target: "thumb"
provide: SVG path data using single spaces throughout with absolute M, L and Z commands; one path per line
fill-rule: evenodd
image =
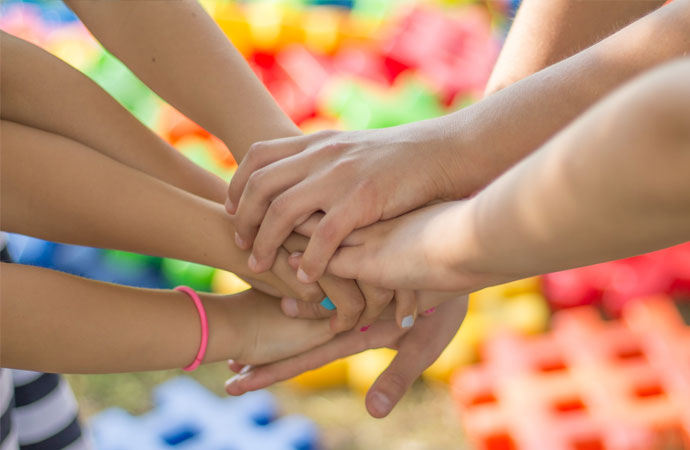
M 367 394 L 365 401 L 367 409 L 372 417 L 378 418 L 382 418 L 387 416 L 402 398 L 406 392 L 415 381 L 430 364 L 426 362 L 426 358 L 420 358 L 419 352 L 414 351 L 410 348 L 401 348 L 391 363 L 387 368 L 377 379 L 372 386 Z

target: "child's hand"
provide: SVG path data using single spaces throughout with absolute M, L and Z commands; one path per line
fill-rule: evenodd
M 396 290 L 444 291 L 459 293 L 468 293 L 490 284 L 494 280 L 487 280 L 485 275 L 472 272 L 471 268 L 463 266 L 462 262 L 480 252 L 480 245 L 473 227 L 474 223 L 470 200 L 441 203 L 425 207 L 390 220 L 383 221 L 355 231 L 347 237 L 328 264 L 327 273 L 344 278 L 352 278 L 371 285 Z M 298 229 L 299 233 L 309 235 L 315 228 L 317 220 L 311 219 Z M 290 257 L 290 263 L 293 267 L 299 264 L 301 255 L 293 253 Z
M 298 319 L 286 317 L 281 311 L 280 302 L 276 299 L 255 291 L 249 291 L 244 295 L 230 296 L 223 304 L 228 322 L 227 326 L 234 330 L 235 342 L 227 344 L 234 348 L 235 360 L 244 364 L 263 364 L 280 360 L 305 351 L 330 340 L 334 335 L 330 328 L 328 320 L 320 320 Z
M 427 317 L 421 317 L 407 333 L 390 320 L 374 323 L 367 333 L 361 333 L 356 330 L 339 335 L 330 341 L 318 347 L 288 359 L 260 367 L 244 368 L 243 373 L 232 378 L 226 384 L 226 391 L 231 395 L 240 395 L 246 392 L 261 389 L 309 370 L 315 369 L 334 360 L 372 348 L 388 347 L 398 350 L 397 356 L 371 387 L 366 398 L 367 409 L 373 417 L 385 417 L 402 397 L 411 384 L 435 361 L 456 333 L 465 316 L 467 308 L 467 296 L 462 296 L 439 305 L 436 313 Z M 243 365 L 235 361 L 230 361 L 230 368 L 235 371 L 243 369 Z
M 318 280 L 318 284 L 329 297 L 336 308 L 336 311 L 329 311 L 316 303 L 304 304 L 320 317 L 328 317 L 333 316 L 331 325 L 334 332 L 346 331 L 353 328 L 365 331 L 367 327 L 373 323 L 394 297 L 394 291 L 371 286 L 354 280 L 344 279 L 327 274 Z M 305 250 L 309 240 L 303 236 L 292 234 L 282 246 L 292 252 L 299 253 Z M 298 309 L 303 307 L 302 303 L 292 298 L 283 298 L 283 306 L 286 314 L 292 317 L 299 317 Z M 399 308 L 402 315 L 397 323 L 402 323 L 402 318 L 408 316 L 414 317 L 416 309 L 414 305 L 400 301 L 404 307 Z M 291 261 L 293 277 L 297 268 Z
M 320 132 L 308 136 L 292 137 L 254 144 L 231 180 L 226 208 L 231 215 L 235 213 L 239 248 L 252 249 L 254 258 L 252 269 L 258 272 L 269 270 L 277 250 L 294 228 L 316 211 L 325 211 L 327 215 L 316 230 L 305 253 L 300 279 L 304 282 L 315 281 L 323 274 L 327 262 L 346 236 L 354 229 L 397 216 L 439 198 L 456 197 L 475 191 L 478 172 L 449 175 L 454 168 L 467 166 L 458 164 L 458 140 L 451 141 L 440 119 L 384 129 L 342 132 Z M 464 180 L 460 188 L 454 180 Z

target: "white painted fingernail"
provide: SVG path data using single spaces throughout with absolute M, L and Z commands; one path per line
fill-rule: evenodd
M 290 317 L 295 317 L 299 314 L 299 309 L 297 304 L 297 300 L 293 298 L 284 298 L 283 301 L 283 308 L 285 313 Z
M 241 249 L 246 249 L 246 243 L 240 236 L 236 231 L 234 236 L 236 245 Z
M 408 315 L 403 318 L 401 324 L 403 329 L 404 328 L 408 328 L 412 327 L 414 323 L 414 319 L 413 315 Z
M 304 270 L 300 268 L 297 273 L 297 278 L 300 282 L 305 283 L 309 283 L 311 282 L 308 276 Z
M 251 254 L 248 260 L 248 265 L 251 270 L 256 271 L 258 266 L 258 263 L 256 257 L 255 258 L 254 254 Z

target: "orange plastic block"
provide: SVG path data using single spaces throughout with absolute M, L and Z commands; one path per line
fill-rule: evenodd
M 584 307 L 561 311 L 554 317 L 552 333 L 537 337 L 520 337 L 505 333 L 489 340 L 483 348 L 484 364 L 455 372 L 451 382 L 453 395 L 469 438 L 481 449 L 578 450 L 601 449 L 622 450 L 675 449 L 690 448 L 690 328 L 685 325 L 672 302 L 666 298 L 654 298 L 632 303 L 624 312 L 624 321 L 603 322 L 594 308 Z

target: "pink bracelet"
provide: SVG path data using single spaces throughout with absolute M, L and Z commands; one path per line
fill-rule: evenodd
M 191 364 L 190 364 L 182 369 L 186 371 L 193 371 L 201 364 L 206 352 L 208 340 L 208 322 L 206 313 L 203 305 L 197 293 L 192 289 L 186 286 L 177 286 L 173 290 L 183 292 L 191 297 L 199 314 L 201 325 L 201 343 L 197 355 Z

